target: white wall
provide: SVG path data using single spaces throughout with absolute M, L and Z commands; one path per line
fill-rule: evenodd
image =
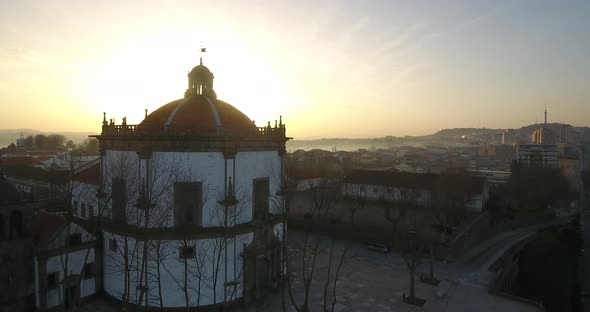
M 409 201 L 418 206 L 426 206 L 430 204 L 432 199 L 431 191 L 427 190 L 402 188 L 390 186 L 355 184 L 343 184 L 342 191 L 345 196 L 356 197 L 360 196 L 366 199 L 373 200 L 400 201 Z M 364 191 L 361 191 L 360 188 L 364 188 Z
M 226 179 L 231 179 L 235 186 L 235 195 L 239 203 L 233 210 L 241 211 L 236 217 L 238 224 L 252 221 L 252 207 L 253 179 L 268 178 L 270 186 L 269 210 L 274 213 L 280 206 L 280 199 L 276 195 L 280 189 L 281 159 L 277 151 L 238 152 L 234 160 L 225 160 L 221 152 L 154 152 L 149 160 L 139 159 L 137 152 L 107 151 L 102 168 L 106 193 L 111 193 L 111 178 L 117 175 L 126 175 L 128 200 L 127 224 L 143 226 L 143 211 L 136 208 L 135 203 L 141 185 L 151 184 L 149 192 L 155 207 L 151 210 L 150 227 L 174 227 L 173 200 L 173 182 L 199 181 L 203 183 L 203 202 L 202 220 L 205 227 L 222 225 L 223 220 L 217 215 L 224 210 L 217 202 L 223 199 Z M 184 285 L 185 261 L 179 258 L 179 247 L 185 244 L 196 246 L 197 257 L 187 261 L 189 306 L 215 304 L 223 301 L 225 282 L 239 281 L 233 299 L 242 297 L 243 267 L 241 254 L 244 247 L 252 242 L 253 232 L 231 239 L 226 246 L 218 247 L 222 238 L 186 241 L 162 241 L 160 246 L 161 264 L 156 261 L 156 241 L 149 241 L 148 264 L 148 305 L 158 307 L 161 297 L 165 307 L 185 307 Z M 125 238 L 111 233 L 104 233 L 104 288 L 106 293 L 120 300 L 125 290 L 125 270 L 129 279 L 129 300 L 135 303 L 139 298 L 138 287 L 143 265 L 143 242 L 136 243 L 135 239 L 127 238 L 127 255 L 129 266 L 125 269 Z M 212 285 L 216 262 L 220 264 L 217 286 Z M 116 239 L 118 248 L 115 253 L 109 250 L 109 239 Z M 219 250 L 223 251 L 219 263 L 214 257 Z M 275 234 L 282 238 L 282 229 L 275 227 Z M 160 269 L 160 282 L 156 279 L 158 268 Z M 201 284 L 201 296 L 198 295 L 199 280 Z M 110 199 L 106 215 L 110 216 Z M 228 292 L 233 294 L 234 287 L 229 287 Z M 161 285 L 162 297 L 157 286 Z M 122 164 L 126 165 L 129 169 L 122 168 Z
M 94 249 L 90 248 L 73 252 L 66 254 L 57 256 L 49 257 L 46 264 L 47 274 L 58 273 L 59 275 L 59 286 L 48 290 L 46 304 L 47 302 L 47 308 L 51 308 L 63 304 L 64 300 L 64 288 L 62 283 L 64 278 L 64 269 L 66 269 L 66 257 L 67 259 L 67 266 L 68 276 L 75 274 L 83 274 L 83 270 L 84 264 L 94 262 Z M 95 278 L 90 278 L 86 279 L 82 278 L 79 286 L 80 290 L 80 299 L 91 295 L 95 293 Z M 38 274 L 36 274 L 36 293 L 37 305 L 39 305 L 39 285 Z M 39 272 L 39 262 L 37 256 L 35 259 L 35 269 L 36 273 Z
M 98 187 L 95 185 L 79 182 L 74 181 L 72 184 L 72 200 L 73 214 L 78 217 L 86 219 L 90 218 L 90 212 L 89 206 L 93 206 L 93 216 L 99 215 L 100 206 L 98 201 L 97 194 Z M 82 215 L 82 204 L 84 204 L 86 211 Z
M 363 198 L 370 200 L 383 200 L 392 202 L 403 201 L 408 201 L 415 205 L 423 207 L 429 207 L 432 203 L 432 193 L 430 190 L 410 189 L 378 185 L 352 184 L 343 184 L 342 188 L 342 192 L 345 196 L 354 197 L 360 196 Z M 480 212 L 483 210 L 483 205 L 487 199 L 487 190 L 484 185 L 484 190 L 480 193 L 467 198 L 466 207 L 469 210 Z M 365 191 L 360 191 L 361 186 Z
M 244 223 L 252 220 L 252 192 L 253 180 L 259 178 L 269 178 L 270 188 L 269 209 L 273 212 L 280 208 L 276 205 L 279 201 L 276 195 L 280 189 L 281 159 L 276 151 L 238 152 L 235 158 L 235 177 L 234 175 L 234 160 L 224 160 L 222 152 L 154 152 L 150 160 L 140 160 L 136 152 L 107 151 L 104 161 L 103 172 L 106 193 L 111 193 L 111 179 L 117 175 L 126 175 L 128 204 L 127 211 L 127 223 L 143 226 L 143 211 L 136 209 L 135 202 L 138 196 L 139 185 L 143 185 L 147 175 L 146 162 L 150 167 L 149 174 L 154 179 L 146 179 L 153 182 L 149 192 L 153 202 L 157 206 L 151 211 L 150 227 L 174 227 L 173 200 L 173 190 L 172 186 L 175 181 L 180 182 L 197 181 L 203 183 L 203 196 L 202 225 L 206 227 L 222 225 L 223 219 L 219 216 L 220 208 L 218 201 L 223 199 L 225 187 L 225 166 L 227 162 L 227 179 L 231 178 L 235 187 L 235 196 L 239 202 L 236 209 L 241 211 L 236 219 L 237 223 Z M 110 216 L 111 205 L 109 196 L 107 196 L 108 201 L 105 215 Z M 130 168 L 121 170 L 122 164 Z
M 227 300 L 231 300 L 232 294 L 234 299 L 242 297 L 243 267 L 241 254 L 244 246 L 250 244 L 253 238 L 253 233 L 248 233 L 229 240 L 225 246 L 221 238 L 215 239 L 180 241 L 162 241 L 160 247 L 162 258 L 160 265 L 160 284 L 156 278 L 158 265 L 155 250 L 156 242 L 152 240 L 148 260 L 148 281 L 149 287 L 148 306 L 159 306 L 159 292 L 158 285 L 161 285 L 163 306 L 168 307 L 185 307 L 184 275 L 185 271 L 185 260 L 179 258 L 179 247 L 184 245 L 196 247 L 196 258 L 186 260 L 188 283 L 189 306 L 206 305 L 223 302 L 224 294 L 224 283 L 238 281 L 236 292 L 231 286 L 227 290 Z M 125 289 L 124 238 L 110 233 L 104 233 L 104 288 L 107 293 L 117 299 L 121 299 Z M 139 297 L 137 290 L 139 276 L 141 272 L 143 242 L 139 242 L 137 246 L 134 239 L 128 238 L 129 261 L 128 274 L 130 280 L 129 297 L 131 302 L 136 303 Z M 117 239 L 118 252 L 110 252 L 109 247 L 109 239 Z M 216 270 L 218 283 L 215 288 L 215 301 L 213 294 L 213 277 Z M 198 294 L 199 281 L 201 286 L 201 294 L 199 298 Z M 216 257 L 221 249 L 221 256 L 220 260 Z M 225 262 L 227 265 L 227 279 L 225 274 L 226 270 Z

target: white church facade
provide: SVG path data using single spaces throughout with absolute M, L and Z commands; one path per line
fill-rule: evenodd
M 257 127 L 252 120 L 231 105 L 218 99 L 213 89 L 213 74 L 201 63 L 188 74 L 189 85 L 184 98 L 164 105 L 150 114 L 138 125 L 117 124 L 103 116 L 102 134 L 95 136 L 100 142 L 100 158 L 77 170 L 72 185 L 72 209 L 65 225 L 58 230 L 67 232 L 54 236 L 59 242 L 52 242 L 36 257 L 36 299 L 39 310 L 75 304 L 97 295 L 104 295 L 125 305 L 164 309 L 207 308 L 257 299 L 278 285 L 284 273 L 283 262 L 285 228 L 284 203 L 281 194 L 284 170 L 285 143 L 288 139 L 282 119 L 265 127 Z M 63 265 L 65 258 L 70 265 L 68 269 Z

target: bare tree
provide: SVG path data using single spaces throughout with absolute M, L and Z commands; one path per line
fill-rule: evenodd
M 347 183 L 343 185 L 345 197 L 349 200 L 347 207 L 349 211 L 350 215 L 350 220 L 351 224 L 355 225 L 355 217 L 356 213 L 364 208 L 366 204 L 367 200 L 366 195 L 366 188 L 355 184 L 349 184 Z
M 322 247 L 322 239 L 320 235 L 313 233 L 313 218 L 319 222 L 325 222 L 329 215 L 331 209 L 339 199 L 340 193 L 339 184 L 329 180 L 328 178 L 319 178 L 317 183 L 308 191 L 310 196 L 307 216 L 306 221 L 304 237 L 302 246 L 293 246 L 295 250 L 289 250 L 286 254 L 285 260 L 287 291 L 292 306 L 299 312 L 306 312 L 311 311 L 310 300 L 311 289 L 313 285 L 314 275 L 316 274 L 318 257 L 325 253 L 329 250 L 328 266 L 326 279 L 323 285 L 323 296 L 324 294 L 322 309 L 324 311 L 333 311 L 337 303 L 336 289 L 340 272 L 346 256 L 346 249 L 343 250 L 336 264 L 334 262 L 335 243 L 333 239 L 330 245 L 327 249 Z M 301 278 L 303 285 L 303 298 L 298 301 L 295 297 L 293 284 L 291 280 L 292 276 L 290 262 L 295 259 L 301 264 Z M 332 295 L 328 294 L 328 288 L 332 283 Z M 338 266 L 332 274 L 333 265 Z M 283 302 L 283 310 L 286 310 L 286 306 Z M 327 304 L 331 296 L 331 304 Z M 290 244 L 287 240 L 286 244 Z
M 418 237 L 416 230 L 413 229 L 407 232 L 406 239 L 406 248 L 403 249 L 402 253 L 402 257 L 405 263 L 409 273 L 410 291 L 409 296 L 406 296 L 404 292 L 402 299 L 405 303 L 421 306 L 425 303 L 425 300 L 417 297 L 415 293 L 415 279 L 416 271 L 421 262 L 421 251 L 422 247 L 420 239 Z

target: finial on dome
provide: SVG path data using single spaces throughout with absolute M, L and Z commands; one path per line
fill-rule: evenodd
M 201 51 L 200 59 L 200 65 L 203 65 L 202 61 L 202 57 L 203 53 L 207 52 L 206 51 L 206 48 L 203 47 L 202 40 L 201 43 L 200 53 Z
M 188 88 L 185 92 L 185 97 L 189 97 L 195 95 L 204 95 L 214 99 L 217 97 L 213 89 L 213 81 L 214 77 L 210 70 L 205 66 L 203 65 L 202 54 L 206 52 L 206 48 L 201 47 L 200 50 L 201 54 L 200 59 L 200 64 L 193 68 L 188 74 Z

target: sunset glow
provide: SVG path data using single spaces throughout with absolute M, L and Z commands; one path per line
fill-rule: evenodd
M 220 99 L 231 103 L 261 125 L 282 115 L 289 126 L 290 135 L 301 138 L 346 136 L 351 137 L 428 134 L 446 126 L 508 128 L 532 123 L 548 104 L 552 120 L 584 126 L 590 117 L 588 79 L 590 47 L 587 21 L 588 5 L 582 1 L 566 9 L 549 2 L 488 3 L 472 1 L 455 6 L 419 5 L 413 2 L 352 4 L 337 1 L 319 4 L 314 2 L 282 3 L 260 1 L 253 4 L 227 1 L 209 5 L 181 2 L 146 5 L 142 2 L 121 7 L 113 2 L 92 3 L 72 2 L 31 3 L 14 1 L 0 3 L 0 40 L 0 122 L 2 128 L 32 128 L 50 131 L 98 131 L 103 112 L 119 121 L 126 115 L 130 123 L 140 123 L 146 108 L 149 112 L 184 95 L 187 72 L 198 63 L 201 44 L 208 49 L 202 59 L 215 75 L 215 89 Z

